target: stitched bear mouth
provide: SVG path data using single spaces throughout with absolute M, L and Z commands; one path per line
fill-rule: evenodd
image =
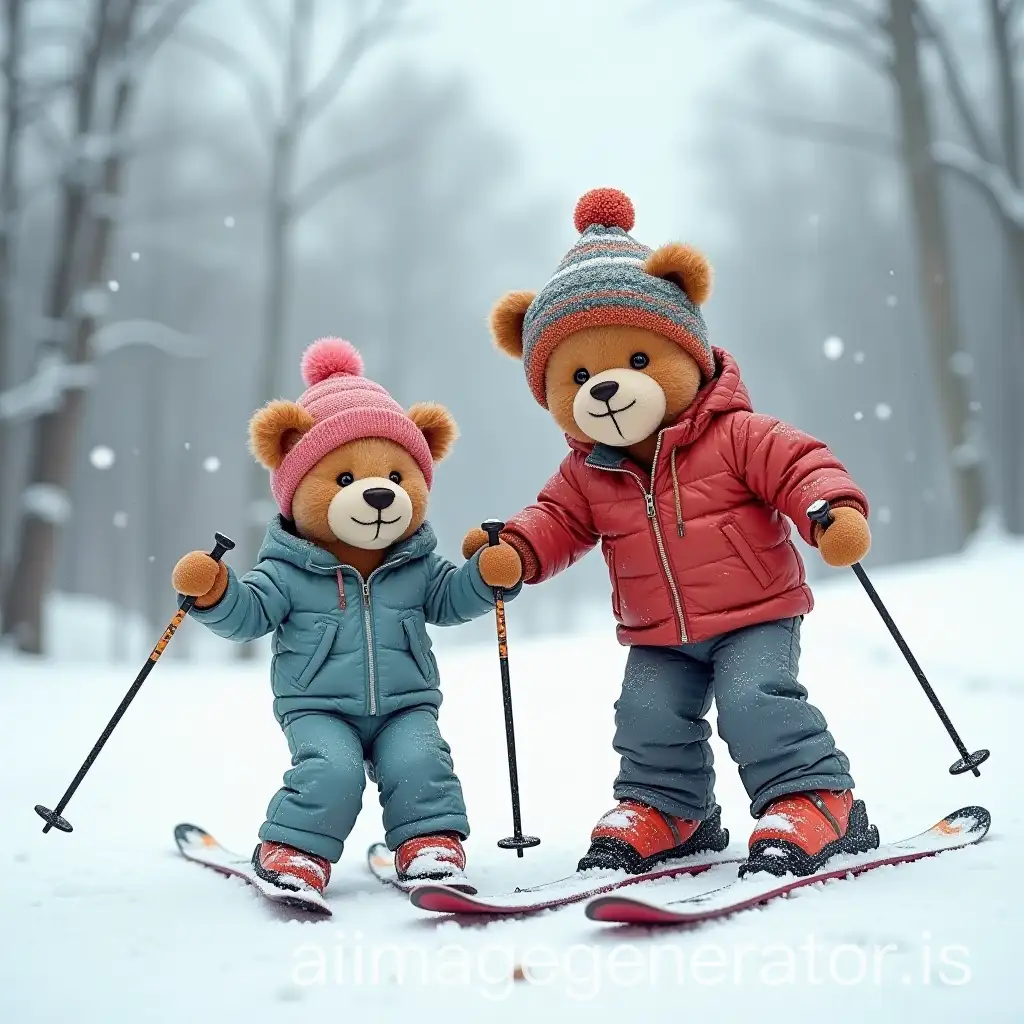
M 587 412 L 590 416 L 597 419 L 606 418 L 611 418 L 612 422 L 620 436 L 626 438 L 616 416 L 627 411 L 637 404 L 637 400 L 635 399 L 625 406 L 618 409 L 612 409 L 610 404 L 606 403 L 608 406 L 607 411 L 600 413 Z
M 353 516 L 349 518 L 354 522 L 367 527 L 374 526 L 376 527 L 375 535 L 373 540 L 377 540 L 380 535 L 381 528 L 384 524 L 389 526 L 399 522 L 402 517 L 400 516 L 392 520 L 386 520 L 379 514 L 376 520 L 368 522 L 360 520 Z

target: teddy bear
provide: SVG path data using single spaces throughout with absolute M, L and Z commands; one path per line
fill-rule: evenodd
M 508 292 L 491 311 L 490 328 L 498 349 L 521 362 L 533 397 L 563 431 L 570 450 L 535 502 L 509 519 L 500 537 L 520 554 L 525 582 L 534 586 L 558 574 L 600 543 L 610 577 L 618 640 L 629 648 L 621 694 L 615 704 L 614 748 L 621 758 L 612 793 L 618 805 L 599 819 L 579 868 L 614 868 L 639 873 L 672 858 L 725 848 L 729 840 L 714 794 L 715 778 L 707 715 L 714 700 L 719 732 L 739 770 L 755 821 L 742 871 L 808 874 L 835 855 L 877 848 L 879 835 L 853 791 L 850 765 L 799 678 L 800 629 L 813 601 L 790 523 L 830 566 L 849 566 L 869 551 L 868 499 L 824 443 L 766 414 L 755 412 L 733 355 L 711 344 L 702 308 L 711 291 L 712 272 L 706 256 L 688 244 L 670 243 L 653 250 L 633 238 L 634 209 L 628 197 L 615 189 L 596 189 L 581 197 L 574 214 L 579 238 L 539 292 Z M 825 533 L 806 516 L 817 499 L 830 501 L 835 521 Z M 462 543 L 466 558 L 481 550 L 485 537 L 474 528 Z
M 305 350 L 301 369 L 307 389 L 297 401 L 274 400 L 254 414 L 249 425 L 250 449 L 267 470 L 279 513 L 269 525 L 255 568 L 240 577 L 199 550 L 184 556 L 173 569 L 172 584 L 179 593 L 197 597 L 191 615 L 219 636 L 242 642 L 273 633 L 271 672 L 275 715 L 288 741 L 292 765 L 267 810 L 252 861 L 255 872 L 267 883 L 289 890 L 310 889 L 322 894 L 360 810 L 366 774 L 378 785 L 388 846 L 402 880 L 463 878 L 469 826 L 461 786 L 437 721 L 441 696 L 437 663 L 425 624 L 462 624 L 493 609 L 495 586 L 510 600 L 521 590 L 521 561 L 515 549 L 504 543 L 479 551 L 458 568 L 435 552 L 436 538 L 426 516 L 435 465 L 447 455 L 458 434 L 454 418 L 438 403 L 418 403 L 405 411 L 381 385 L 363 377 L 362 357 L 349 342 L 324 337 Z

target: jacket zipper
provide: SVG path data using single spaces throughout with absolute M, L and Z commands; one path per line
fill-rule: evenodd
M 386 562 L 374 570 L 364 581 L 360 573 L 356 572 L 361 585 L 364 608 L 364 624 L 367 643 L 369 678 L 369 715 L 377 715 L 376 669 L 374 649 L 372 619 L 370 599 L 370 584 L 373 578 L 383 570 L 398 564 L 397 562 Z
M 360 576 L 364 606 L 364 625 L 367 643 L 369 679 L 369 714 L 372 716 L 376 714 L 375 664 L 373 645 L 372 620 L 370 601 L 370 590 L 368 581 L 363 581 Z
M 370 595 L 370 583 L 375 575 L 384 569 L 399 563 L 391 561 L 382 565 L 372 572 L 368 578 L 364 580 L 361 574 L 353 568 L 349 567 L 359 582 L 363 599 L 364 619 L 364 630 L 367 648 L 369 680 L 369 714 L 372 716 L 377 714 L 376 672 Z M 340 569 L 339 572 L 339 591 L 343 602 L 343 586 L 340 580 Z M 346 607 L 342 602 L 341 607 Z
M 640 476 L 628 469 L 600 467 L 606 471 L 624 473 L 634 478 L 640 487 L 644 496 L 648 518 L 652 525 L 663 569 L 671 592 L 678 621 L 681 643 L 688 643 L 681 600 L 678 588 L 672 574 L 657 514 L 653 490 L 658 458 L 664 434 L 659 434 L 651 466 L 651 491 L 646 489 Z

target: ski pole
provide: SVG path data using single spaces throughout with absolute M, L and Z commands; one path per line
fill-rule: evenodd
M 976 776 L 980 776 L 979 766 L 989 758 L 991 751 L 984 749 L 969 753 L 920 666 L 872 584 L 861 564 L 857 562 L 852 564 L 851 568 L 881 617 L 954 743 L 961 756 L 949 769 L 950 774 L 957 775 L 970 771 Z M 829 528 L 834 521 L 829 502 L 823 498 L 811 503 L 807 511 L 807 516 L 824 530 Z
M 46 823 L 42 830 L 45 835 L 53 826 L 67 834 L 73 831 L 72 825 L 61 815 L 110 736 L 183 620 L 196 601 L 196 597 L 188 596 L 182 599 L 177 611 L 149 656 L 146 662 L 56 807 L 52 811 L 42 805 L 35 805 L 35 811 Z M 234 541 L 219 533 L 215 533 L 216 543 L 209 556 L 219 562 L 225 553 L 235 547 Z
M 522 834 L 518 774 L 515 743 L 504 602 L 504 588 L 494 586 L 493 591 L 495 602 L 499 658 L 503 694 L 504 714 L 508 756 L 514 835 L 498 841 L 497 845 L 503 849 L 515 849 L 518 857 L 522 858 L 524 849 L 538 846 L 541 839 Z M 490 547 L 499 545 L 499 535 L 505 524 L 497 520 L 486 520 L 480 527 L 487 533 Z

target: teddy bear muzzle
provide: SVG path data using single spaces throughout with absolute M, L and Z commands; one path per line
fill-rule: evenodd
M 635 444 L 645 439 L 661 426 L 666 412 L 666 396 L 660 384 L 652 377 L 642 372 L 628 368 L 612 368 L 590 377 L 577 393 L 573 405 L 573 416 L 580 429 L 594 441 L 620 447 Z
M 358 548 L 376 550 L 387 548 L 401 537 L 412 523 L 414 513 L 412 500 L 404 488 L 386 478 L 371 477 L 358 480 L 338 490 L 328 506 L 327 519 L 331 530 L 339 540 Z

